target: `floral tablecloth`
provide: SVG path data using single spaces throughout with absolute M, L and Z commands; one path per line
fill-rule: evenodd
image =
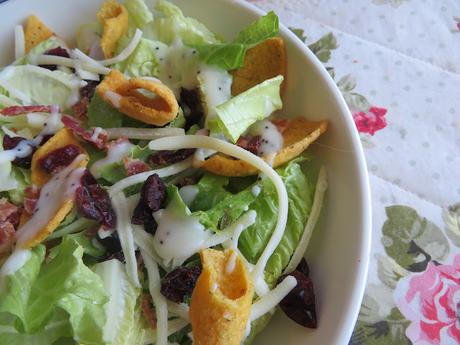
M 249 0 L 264 10 L 275 10 L 282 22 L 293 29 L 315 53 L 334 77 L 350 108 L 364 146 L 370 177 L 373 208 L 373 247 L 366 293 L 350 345 L 449 345 L 460 344 L 460 32 L 460 0 Z

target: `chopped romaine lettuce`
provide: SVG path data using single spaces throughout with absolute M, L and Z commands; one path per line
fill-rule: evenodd
M 234 142 L 254 123 L 269 116 L 276 110 L 281 109 L 282 105 L 282 101 L 280 95 L 280 87 L 283 80 L 283 76 L 278 76 L 267 80 L 236 96 L 216 108 L 217 113 L 217 117 L 208 121 L 208 127 L 214 132 L 221 132 Z
M 294 160 L 277 170 L 284 182 L 288 193 L 289 203 L 289 210 L 287 223 L 284 235 L 279 245 L 267 263 L 265 279 L 269 285 L 273 285 L 281 274 L 297 246 L 302 234 L 312 206 L 315 186 L 316 181 L 309 179 L 303 172 L 300 164 L 300 160 Z M 262 188 L 259 196 L 256 200 L 249 208 L 257 211 L 257 218 L 255 224 L 243 232 L 240 238 L 239 247 L 244 256 L 251 262 L 256 262 L 269 240 L 274 229 L 277 218 L 277 193 L 272 183 L 268 179 L 264 179 L 260 182 Z
M 31 181 L 30 178 L 31 172 L 29 169 L 25 169 L 12 165 L 10 178 L 16 182 L 16 188 L 8 190 L 8 196 L 11 201 L 16 204 L 22 203 L 24 198 L 24 192 L 26 187 L 31 185 Z
M 76 41 L 78 49 L 86 53 L 90 52 L 90 51 L 97 42 L 99 42 L 100 38 L 102 35 L 102 25 L 98 22 L 92 22 L 86 23 L 81 25 L 78 30 L 76 36 Z
M 104 327 L 103 332 L 104 341 L 113 345 L 123 345 L 127 344 L 134 345 L 139 345 L 143 344 L 145 331 L 141 321 L 141 312 L 137 302 L 140 295 L 140 290 L 135 287 L 130 281 L 125 271 L 124 265 L 116 259 L 113 259 L 96 264 L 93 268 L 94 272 L 102 279 L 105 290 L 109 296 L 109 300 L 105 307 L 105 311 L 107 320 Z
M 53 104 L 59 105 L 63 109 L 68 108 L 68 103 L 72 94 L 73 89 L 78 88 L 77 80 L 72 74 L 68 74 L 60 71 L 50 71 L 46 69 L 30 65 L 17 65 L 15 66 L 9 66 L 2 70 L 0 78 L 2 81 L 3 85 L 8 85 L 8 90 L 12 89 L 21 94 L 22 101 L 26 100 L 38 104 L 52 105 Z
M 260 18 L 238 34 L 236 39 L 232 43 L 228 44 L 223 43 L 217 44 L 203 44 L 194 46 L 198 51 L 203 62 L 214 65 L 226 70 L 232 70 L 238 68 L 243 64 L 246 51 L 250 48 L 267 39 L 275 36 L 278 34 L 279 26 L 279 21 L 277 15 L 273 12 L 269 12 L 268 14 Z
M 220 43 L 216 36 L 201 23 L 193 18 L 185 17 L 179 7 L 167 1 L 161 0 L 156 2 L 155 11 L 155 19 L 153 22 L 153 33 L 155 38 L 167 44 L 170 44 L 177 39 L 181 39 L 184 44 L 189 45 Z
M 59 336 L 72 336 L 77 342 L 91 345 L 102 344 L 102 329 L 106 321 L 104 305 L 107 301 L 107 296 L 101 279 L 82 262 L 83 249 L 77 242 L 65 236 L 62 243 L 56 247 L 56 255 L 48 262 L 44 263 L 45 247 L 40 245 L 32 249 L 30 258 L 20 269 L 4 278 L 5 286 L 0 293 L 0 315 L 4 318 L 15 318 L 14 329 L 22 335 L 47 335 L 46 331 L 55 326 L 51 322 L 57 320 L 56 315 L 61 312 L 58 319 L 64 326 L 67 322 L 71 332 L 63 334 L 59 332 Z M 55 340 L 56 333 L 49 335 L 49 345 Z M 16 340 L 10 343 L 19 343 Z
M 96 91 L 88 107 L 87 118 L 88 116 L 88 125 L 94 127 L 113 128 L 117 127 L 121 127 L 123 120 L 124 114 L 119 111 L 111 106 L 101 98 Z
M 228 178 L 208 173 L 206 173 L 200 180 L 196 185 L 198 192 L 190 206 L 191 211 L 206 211 L 210 209 L 232 193 L 226 191 L 225 187 L 228 183 Z
M 148 24 L 154 20 L 153 15 L 143 0 L 125 0 L 124 5 L 128 11 L 130 21 L 134 21 L 138 28 L 142 29 Z
M 128 58 L 113 67 L 117 69 L 131 77 L 151 77 L 158 76 L 159 72 L 159 63 L 157 58 L 155 54 L 155 47 L 157 46 L 157 42 L 143 38 L 139 43 L 134 51 Z

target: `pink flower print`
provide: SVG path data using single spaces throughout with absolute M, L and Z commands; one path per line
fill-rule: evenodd
M 452 265 L 437 265 L 430 262 L 424 272 L 411 274 L 400 279 L 394 293 L 395 300 L 398 307 L 402 313 L 411 323 L 406 331 L 406 335 L 414 344 L 421 345 L 449 345 L 460 344 L 460 255 L 457 254 Z
M 388 109 L 371 106 L 367 112 L 359 111 L 353 113 L 353 118 L 359 132 L 362 133 L 367 133 L 373 136 L 377 131 L 382 129 L 386 127 L 387 123 L 385 117 Z

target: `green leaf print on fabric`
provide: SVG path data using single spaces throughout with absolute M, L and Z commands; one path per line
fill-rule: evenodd
M 460 203 L 455 205 L 451 206 L 443 212 L 443 218 L 445 223 L 445 227 L 446 233 L 451 241 L 452 241 L 455 246 L 460 246 Z
M 380 281 L 390 288 L 394 289 L 399 279 L 405 276 L 410 273 L 410 272 L 401 267 L 394 259 L 385 255 L 378 254 L 376 255 L 377 263 L 377 273 Z
M 410 322 L 404 319 L 404 318 L 396 307 L 391 310 L 390 314 L 387 318 L 377 322 L 369 323 L 359 320 L 356 325 L 355 330 L 350 340 L 349 345 L 404 345 L 406 344 L 411 345 L 411 343 L 405 335 L 406 330 Z
M 441 261 L 446 257 L 449 252 L 449 244 L 447 239 L 439 228 L 424 217 L 420 217 L 415 210 L 407 206 L 395 205 L 386 208 L 386 213 L 388 218 L 384 224 L 382 231 L 383 235 L 381 240 L 387 254 L 395 260 L 399 265 L 408 270 L 414 272 L 422 272 L 425 268 L 430 260 Z
M 331 50 L 337 49 L 338 45 L 337 41 L 335 37 L 332 32 L 330 32 L 322 37 L 317 41 L 313 43 L 308 46 L 321 62 L 328 62 L 331 57 Z
M 290 30 L 304 43 L 306 42 L 307 38 L 308 37 L 304 35 L 304 30 L 299 28 L 295 28 L 289 27 Z

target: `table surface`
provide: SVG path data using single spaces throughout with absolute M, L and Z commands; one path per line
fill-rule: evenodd
M 283 23 L 292 28 L 304 30 L 305 41 L 331 71 L 349 106 L 362 139 L 370 175 L 373 209 L 373 237 L 372 256 L 367 288 L 358 321 L 350 345 L 398 345 L 403 344 L 426 345 L 460 345 L 460 98 L 458 93 L 460 88 L 460 0 L 249 0 L 264 10 L 275 10 Z

